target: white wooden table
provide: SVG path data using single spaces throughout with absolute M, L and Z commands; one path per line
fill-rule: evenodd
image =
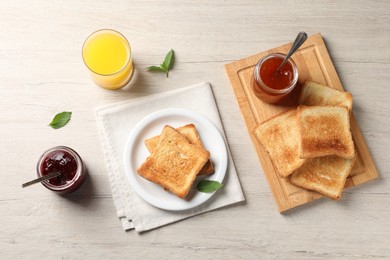
M 390 103 L 390 1 L 342 1 L 288 1 L 282 4 L 274 1 L 133 1 L 129 0 L 107 1 L 2 1 L 0 9 L 0 213 L 0 259 L 142 259 L 147 258 L 170 259 L 203 258 L 254 259 L 319 258 L 342 259 L 390 258 L 390 123 L 389 119 Z M 279 214 L 246 129 L 233 93 L 223 68 L 223 64 L 290 42 L 301 29 L 311 34 L 321 31 L 345 89 L 354 95 L 354 112 L 380 174 L 380 178 L 370 183 L 347 190 L 340 201 L 321 200 L 293 210 L 283 215 Z M 230 147 L 247 201 L 241 204 L 214 211 L 141 234 L 123 231 L 115 212 L 94 115 L 94 108 L 101 105 L 170 90 L 208 80 L 213 86 Z M 89 77 L 81 58 L 81 47 L 84 40 L 90 33 L 101 28 L 114 28 L 126 35 L 132 46 L 136 71 L 132 88 L 128 90 L 108 91 L 95 86 Z M 89 169 L 89 178 L 81 189 L 67 198 L 60 197 L 39 185 L 24 189 L 20 187 L 21 183 L 34 178 L 37 159 L 45 149 L 61 144 L 72 147 L 81 154 Z M 144 67 L 159 63 L 170 47 L 176 51 L 176 64 L 169 77 L 145 72 Z M 65 128 L 56 131 L 47 126 L 54 114 L 66 110 L 73 111 L 73 118 Z

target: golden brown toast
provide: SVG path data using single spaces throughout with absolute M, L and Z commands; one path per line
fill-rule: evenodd
M 177 128 L 176 129 L 179 133 L 183 135 L 190 143 L 198 146 L 202 148 L 204 148 L 203 144 L 199 136 L 195 126 L 194 124 L 189 124 L 184 126 Z M 160 138 L 160 136 L 156 136 L 145 140 L 144 142 L 149 152 L 152 153 L 155 149 L 156 148 Z M 198 175 L 211 174 L 214 172 L 214 167 L 212 161 L 209 159 L 201 171 L 199 171 Z
M 197 146 L 203 147 L 203 145 L 197 132 L 194 124 L 188 124 L 175 129 L 177 130 L 177 131 L 185 137 L 186 137 L 188 141 L 192 144 L 199 145 Z M 150 138 L 145 140 L 144 142 L 146 146 L 150 153 L 157 147 L 159 141 L 160 135 Z
M 210 157 L 210 153 L 204 149 L 193 144 L 190 144 L 188 140 L 176 130 L 169 126 L 165 126 L 159 140 L 159 142 L 156 148 L 146 160 L 137 170 L 138 174 L 143 177 L 161 186 L 167 190 L 181 198 L 184 198 L 188 193 L 198 173 L 203 167 L 209 158 Z
M 298 104 L 310 106 L 344 106 L 351 110 L 352 108 L 352 94 L 348 92 L 341 91 L 330 87 L 313 82 L 308 81 L 303 85 L 299 99 Z
M 289 181 L 293 184 L 302 188 L 315 191 L 333 199 L 340 199 L 347 177 L 351 171 L 355 158 L 351 159 L 345 159 L 335 156 L 324 156 L 315 158 L 308 161 L 292 174 L 289 177 Z
M 255 136 L 262 145 L 268 154 L 278 174 L 282 177 L 286 177 L 301 166 L 306 160 L 299 158 L 298 151 L 298 142 L 299 138 L 298 129 L 296 118 L 296 110 L 294 109 L 282 113 L 265 121 L 255 128 L 254 131 Z
M 317 106 L 299 106 L 297 112 L 297 118 L 299 133 L 299 144 L 298 148 L 299 152 L 299 157 L 303 159 L 311 158 L 330 155 L 335 155 L 347 159 L 352 159 L 355 155 L 354 145 L 350 128 L 350 115 L 349 110 L 345 107 Z

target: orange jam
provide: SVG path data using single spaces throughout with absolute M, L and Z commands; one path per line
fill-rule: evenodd
M 297 82 L 298 78 L 298 73 L 297 68 L 293 60 L 289 59 L 280 69 L 279 71 L 277 70 L 280 65 L 285 57 L 285 54 L 274 53 L 276 54 L 270 54 L 266 56 L 259 60 L 255 67 L 254 71 L 253 80 L 253 90 L 255 95 L 260 99 L 265 102 L 270 103 L 274 103 L 278 101 L 290 93 L 294 88 Z

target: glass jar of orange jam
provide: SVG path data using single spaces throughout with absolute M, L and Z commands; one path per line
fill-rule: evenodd
M 290 93 L 294 88 L 298 80 L 298 70 L 296 65 L 291 58 L 283 65 L 279 71 L 276 71 L 286 56 L 285 54 L 278 53 L 274 53 L 265 56 L 259 60 L 255 66 L 253 75 L 252 84 L 253 90 L 255 95 L 260 99 L 265 102 L 270 103 L 274 103 L 279 101 Z

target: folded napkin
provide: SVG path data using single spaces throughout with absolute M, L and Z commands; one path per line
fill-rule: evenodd
M 110 184 L 112 191 L 112 195 L 119 219 L 120 219 L 125 230 L 134 229 L 139 232 L 149 230 L 221 207 L 245 200 L 241 188 L 230 152 L 228 150 L 228 168 L 223 182 L 225 186 L 215 194 L 207 201 L 201 205 L 192 209 L 181 211 L 168 211 L 157 208 L 149 204 L 139 197 L 132 188 L 125 174 L 123 163 L 123 155 L 125 144 L 130 133 L 137 123 L 146 116 L 156 111 L 172 107 L 188 109 L 198 113 L 202 115 L 215 125 L 225 139 L 223 128 L 219 115 L 210 84 L 206 83 L 201 83 L 196 85 L 175 90 L 135 99 L 129 101 L 113 104 L 103 106 L 96 109 L 96 117 L 104 154 Z

